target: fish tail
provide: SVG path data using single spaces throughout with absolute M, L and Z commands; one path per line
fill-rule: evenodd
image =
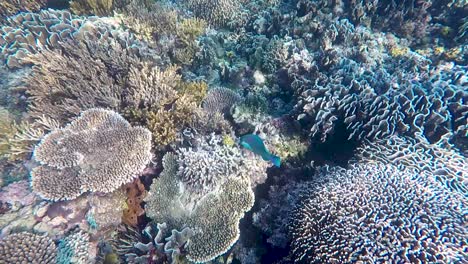
M 273 155 L 271 155 L 270 160 L 276 167 L 280 167 L 281 163 L 281 158 L 277 156 Z

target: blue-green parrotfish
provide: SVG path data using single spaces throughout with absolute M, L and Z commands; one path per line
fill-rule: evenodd
M 281 161 L 280 157 L 274 155 L 269 152 L 266 148 L 263 141 L 258 135 L 254 134 L 247 134 L 241 137 L 240 138 L 240 145 L 256 154 L 260 155 L 265 161 L 271 161 L 275 166 L 280 167 Z

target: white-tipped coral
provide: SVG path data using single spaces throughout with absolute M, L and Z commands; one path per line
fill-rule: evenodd
M 151 149 L 151 134 L 147 129 L 140 127 L 132 127 L 125 119 L 115 112 L 102 109 L 91 109 L 84 112 L 76 119 L 62 129 L 55 130 L 45 136 L 34 150 L 34 158 L 42 164 L 31 171 L 33 190 L 46 199 L 57 200 L 73 199 L 86 191 L 110 193 L 122 185 L 132 181 L 142 171 L 152 158 Z
M 0 240 L 0 263 L 25 263 L 32 264 L 55 263 L 57 256 L 57 249 L 52 239 L 46 236 L 42 236 L 26 232 L 13 234 Z

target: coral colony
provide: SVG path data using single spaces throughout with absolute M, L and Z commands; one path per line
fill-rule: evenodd
M 465 0 L 356 0 L 0 0 L 0 264 L 148 264 L 181 263 L 241 264 L 330 263 L 466 263 L 468 258 L 468 6 Z

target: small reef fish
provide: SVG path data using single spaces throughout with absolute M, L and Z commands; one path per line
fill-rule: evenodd
M 265 161 L 271 161 L 276 167 L 280 167 L 281 163 L 281 161 L 280 157 L 274 155 L 269 152 L 266 148 L 263 141 L 258 135 L 252 134 L 247 134 L 245 135 L 240 137 L 240 145 L 256 154 L 260 155 Z

